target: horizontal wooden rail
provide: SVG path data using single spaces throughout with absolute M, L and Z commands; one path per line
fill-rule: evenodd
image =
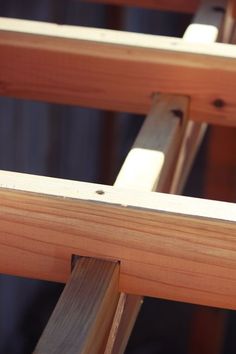
M 41 100 L 45 101 L 80 105 L 97 108 L 140 113 L 147 113 L 150 106 L 152 93 L 158 92 L 191 96 L 190 115 L 193 120 L 225 125 L 236 125 L 236 46 L 216 43 L 212 44 L 205 44 L 187 43 L 181 39 L 80 27 L 74 27 L 19 20 L 1 19 L 0 24 L 0 94 L 6 96 Z
M 194 13 L 197 8 L 200 2 L 200 0 L 149 0 L 82 0 L 85 2 L 99 3 L 117 5 L 130 6 L 134 7 L 135 6 L 139 7 L 155 9 L 169 11 L 181 12 Z
M 236 205 L 231 203 L 218 202 L 151 192 L 138 192 L 113 187 L 35 176 L 4 172 L 0 173 L 0 202 L 0 272 L 4 273 L 64 282 L 69 278 L 71 254 L 76 254 L 120 261 L 120 274 L 119 291 L 226 308 L 236 309 Z

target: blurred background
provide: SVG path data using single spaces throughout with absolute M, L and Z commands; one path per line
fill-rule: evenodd
M 107 112 L 71 106 L 49 104 L 0 97 L 0 169 L 99 183 L 112 184 L 142 124 L 144 117 L 124 113 Z M 233 311 L 215 309 L 187 304 L 146 298 L 126 351 L 127 354 L 236 354 L 236 342 L 234 338 L 234 329 L 236 325 L 236 317 Z M 33 1 L 23 0 L 0 0 L 0 16 L 36 20 L 75 25 L 98 27 L 180 37 L 191 20 L 191 15 L 136 8 L 130 8 L 84 3 L 78 0 L 37 0 Z M 31 353 L 63 289 L 63 285 L 59 284 L 0 275 L 0 354 L 24 354 Z M 204 140 L 188 180 L 184 193 L 186 195 L 236 202 L 236 130 L 231 128 L 210 127 Z

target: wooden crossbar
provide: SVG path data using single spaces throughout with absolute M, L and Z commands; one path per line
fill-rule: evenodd
M 236 274 L 235 270 L 236 264 L 236 204 L 218 202 L 150 192 L 139 192 L 128 190 L 120 190 L 113 187 L 20 174 L 2 172 L 0 179 L 1 188 L 0 195 L 1 200 L 0 219 L 0 272 L 4 273 L 57 281 L 67 281 L 70 271 L 69 267 L 71 254 L 99 257 L 121 261 L 119 289 L 125 292 L 228 308 L 236 308 Z
M 35 99 L 53 102 L 73 104 L 128 112 L 147 113 L 150 107 L 151 97 L 154 92 L 170 93 L 188 96 L 191 98 L 190 115 L 193 120 L 225 125 L 236 125 L 236 48 L 232 45 L 215 43 L 206 45 L 202 44 L 188 43 L 180 39 L 80 27 L 61 26 L 43 23 L 8 19 L 0 19 L 0 94 L 13 97 Z

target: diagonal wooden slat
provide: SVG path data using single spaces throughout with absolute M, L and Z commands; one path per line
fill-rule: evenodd
M 104 353 L 105 347 L 111 324 L 117 304 L 119 294 L 118 289 L 119 271 L 119 267 L 118 263 L 100 260 L 85 258 L 80 258 L 76 263 L 72 274 L 65 287 L 45 329 L 34 351 L 35 354 L 56 353 L 62 353 L 73 354 L 77 353 L 84 354 L 93 354 Z

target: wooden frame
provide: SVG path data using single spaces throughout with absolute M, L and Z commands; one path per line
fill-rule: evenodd
M 96 313 L 86 335 L 78 343 L 81 352 L 90 353 L 94 336 L 109 307 L 108 326 L 102 331 L 101 340 L 96 342 L 94 353 L 118 354 L 123 352 L 130 331 L 140 305 L 141 295 L 145 295 L 231 309 L 236 309 L 235 295 L 236 291 L 235 261 L 236 205 L 154 193 L 150 190 L 177 191 L 181 189 L 204 131 L 198 122 L 236 126 L 236 48 L 232 45 L 210 43 L 215 41 L 220 30 L 222 41 L 228 41 L 231 36 L 235 1 L 228 1 L 224 27 L 222 21 L 226 0 L 205 0 L 194 18 L 197 26 L 207 20 L 209 37 L 204 34 L 206 44 L 192 43 L 194 35 L 197 31 L 190 26 L 182 39 L 169 38 L 122 32 L 56 25 L 9 19 L 0 19 L 0 94 L 7 96 L 34 99 L 147 114 L 151 101 L 155 103 L 117 179 L 114 187 L 104 186 L 4 172 L 0 173 L 0 196 L 1 200 L 0 219 L 0 271 L 5 273 L 57 281 L 68 281 L 70 274 L 71 254 L 95 258 L 88 261 L 86 268 L 98 257 L 97 263 L 107 264 L 114 276 L 107 278 L 109 298 L 115 299 L 110 307 L 92 297 L 82 295 L 82 302 L 96 307 Z M 66 315 L 60 303 L 66 303 L 71 296 L 66 289 L 36 350 L 37 354 L 48 350 L 55 327 L 54 319 Z M 145 2 L 145 6 L 174 11 L 182 4 L 181 12 L 194 12 L 200 1 L 156 1 L 150 0 Z M 143 5 L 142 0 L 105 0 L 107 4 Z M 74 279 L 78 274 L 74 272 L 66 288 L 77 290 Z M 69 321 L 67 329 L 70 334 L 73 323 L 77 323 L 76 314 L 71 313 L 74 321 Z M 188 156 L 184 156 L 189 137 L 193 138 Z M 97 288 L 96 280 L 87 290 L 87 294 Z M 54 343 L 61 330 L 60 324 L 55 330 Z M 152 172 L 149 178 L 142 174 L 144 168 Z M 100 299 L 107 297 L 106 289 L 101 289 Z M 68 353 L 74 350 L 67 342 L 65 348 Z M 78 306 L 78 295 L 72 300 Z M 188 111 L 192 122 L 187 124 Z M 118 290 L 122 293 L 118 302 Z M 137 294 L 130 297 L 124 293 Z M 88 313 L 85 320 L 89 324 Z M 79 332 L 84 324 L 79 324 Z

